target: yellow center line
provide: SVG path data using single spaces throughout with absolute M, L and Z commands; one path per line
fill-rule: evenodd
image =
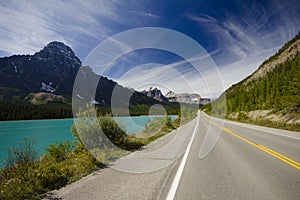
M 227 128 L 221 126 L 214 122 L 213 122 L 205 117 L 203 118 L 208 122 L 210 122 L 221 129 L 244 141 L 249 144 L 265 152 L 282 161 L 299 170 L 300 170 L 300 163 L 279 153 L 271 149 L 259 144 L 256 144 L 253 142 L 235 133 L 231 130 Z

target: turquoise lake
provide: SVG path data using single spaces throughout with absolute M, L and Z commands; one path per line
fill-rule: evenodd
M 7 147 L 17 147 L 21 141 L 23 141 L 25 137 L 29 137 L 35 140 L 36 147 L 38 151 L 41 155 L 45 152 L 45 148 L 51 144 L 53 144 L 58 141 L 74 140 L 71 130 L 71 126 L 73 125 L 73 119 L 59 119 L 55 120 L 35 120 L 13 121 L 8 121 L 0 122 L 0 168 L 3 167 L 4 162 L 7 156 Z M 126 126 L 127 132 L 129 134 L 136 134 L 142 131 L 147 123 L 148 123 L 149 119 L 154 118 L 154 116 L 137 116 L 133 117 L 115 117 L 115 121 L 119 122 Z M 171 116 L 172 119 L 174 119 L 178 116 Z

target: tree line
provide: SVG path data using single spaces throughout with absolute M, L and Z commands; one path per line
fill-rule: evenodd
M 73 117 L 72 110 L 71 106 L 67 105 L 36 105 L 25 102 L 7 102 L 3 101 L 1 102 L 0 103 L 0 119 L 1 121 L 8 120 L 20 120 L 41 119 L 52 119 L 65 118 L 69 118 Z

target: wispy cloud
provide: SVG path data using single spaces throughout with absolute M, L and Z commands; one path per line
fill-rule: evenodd
M 99 1 L 88 1 L 88 3 L 84 3 L 81 1 L 73 1 L 70 3 L 63 1 L 3 1 L 0 4 L 0 33 L 1 37 L 0 42 L 1 50 L 9 54 L 22 53 L 31 53 L 35 52 L 49 42 L 55 40 L 60 40 L 72 46 L 81 46 L 80 41 L 84 42 L 84 37 L 93 38 L 103 38 L 110 34 L 110 30 L 104 25 L 106 20 L 118 20 L 113 4 Z M 102 18 L 102 20 L 97 20 L 98 16 Z
M 86 1 L 77 0 L 71 1 L 56 1 L 52 0 L 44 1 L 33 0 L 29 1 L 20 1 L 15 0 L 11 1 L 0 1 L 0 51 L 8 55 L 13 54 L 30 54 L 39 50 L 48 43 L 54 40 L 58 40 L 64 42 L 72 47 L 79 55 L 82 59 L 91 49 L 104 39 L 123 30 L 125 30 L 129 27 L 133 27 L 138 24 L 137 19 L 144 18 L 143 23 L 148 18 L 159 18 L 159 16 L 143 10 L 129 12 L 123 8 L 124 2 L 118 1 L 96 1 L 98 0 Z
M 143 12 L 135 10 L 130 10 L 130 12 L 136 15 L 144 17 L 156 18 L 160 18 L 160 16 L 149 12 Z
M 125 72 L 123 71 L 122 75 L 114 80 L 125 86 L 134 88 L 140 90 L 150 89 L 148 88 L 155 86 L 161 89 L 165 93 L 171 90 L 177 93 L 181 93 L 185 92 L 202 94 L 202 96 L 209 97 L 214 97 L 224 90 L 222 79 L 217 68 L 214 64 L 210 59 L 209 55 L 200 55 L 198 56 L 192 57 L 186 60 L 180 60 L 167 64 L 155 63 L 151 63 L 143 64 L 133 67 Z M 193 62 L 195 66 L 191 65 Z
M 298 0 L 291 0 L 282 2 L 278 0 L 267 1 L 246 4 L 239 0 L 237 13 L 220 8 L 212 11 L 200 8 L 190 9 L 181 9 L 186 4 L 180 4 L 180 9 L 176 3 L 171 6 L 178 9 L 168 10 L 171 3 L 167 4 L 150 1 L 110 1 L 100 0 L 83 1 L 79 0 L 65 1 L 48 0 L 44 1 L 33 0 L 25 1 L 12 0 L 12 1 L 0 1 L 0 55 L 23 54 L 34 53 L 53 40 L 59 40 L 72 47 L 76 53 L 83 60 L 94 47 L 107 38 L 117 33 L 134 28 L 149 26 L 156 26 L 171 27 L 195 38 L 199 37 L 208 44 L 209 54 L 218 67 L 226 88 L 252 73 L 262 61 L 270 56 L 299 31 L 300 27 L 300 16 Z M 123 63 L 118 60 L 112 61 L 111 65 L 119 64 L 118 68 L 108 72 L 113 72 L 112 78 L 118 79 L 124 74 L 131 79 L 126 82 L 122 77 L 123 85 L 137 88 L 147 80 L 159 83 L 159 81 L 178 91 L 190 91 L 194 90 L 202 95 L 215 97 L 225 90 L 217 84 L 212 86 L 216 78 L 215 68 L 210 65 L 206 54 L 184 60 L 172 62 L 161 62 L 164 66 L 157 66 L 152 70 L 147 70 L 150 66 L 142 66 L 140 62 L 135 65 L 129 65 L 133 67 L 139 65 L 132 70 L 128 65 L 144 58 L 137 51 L 133 57 L 123 57 Z M 109 47 L 111 51 L 102 53 L 117 54 L 121 52 L 130 52 L 132 47 L 127 44 L 116 40 L 112 42 L 116 48 Z M 159 38 L 163 41 L 178 45 L 187 51 L 192 50 L 178 39 L 174 42 L 169 38 L 153 33 L 153 42 L 162 43 Z M 200 79 L 187 61 L 194 61 L 202 64 Z M 185 90 L 178 77 L 178 73 L 186 78 L 192 86 Z M 138 43 L 143 43 L 143 35 L 137 35 L 133 42 Z M 138 77 L 130 76 L 131 72 L 144 75 Z
M 278 50 L 281 46 L 299 32 L 300 23 L 294 20 L 296 16 L 300 17 L 300 14 L 295 12 L 297 11 L 291 7 L 295 1 L 291 1 L 283 6 L 278 6 L 283 4 L 281 3 L 274 3 L 264 7 L 262 4 L 241 4 L 241 11 L 242 15 L 234 15 L 225 10 L 223 16 L 216 16 L 204 14 L 196 14 L 192 13 L 185 15 L 191 20 L 195 22 L 201 27 L 205 29 L 211 36 L 211 38 L 214 42 L 215 50 L 220 50 L 217 54 L 212 56 L 214 60 L 217 64 L 225 81 L 225 87 L 227 88 L 234 83 L 236 83 L 250 74 L 267 58 Z
M 164 66 L 156 65 L 152 66 L 146 65 L 142 65 L 126 72 L 118 81 L 125 85 L 138 88 L 138 86 L 145 85 L 144 89 L 150 85 L 155 83 L 167 86 L 167 88 L 172 88 L 177 92 L 187 91 L 192 92 L 197 92 L 204 96 L 211 97 L 216 97 L 221 94 L 224 90 L 254 72 L 261 63 L 271 55 L 275 53 L 281 46 L 295 35 L 299 31 L 300 23 L 295 21 L 295 17 L 300 15 L 296 10 L 291 10 L 292 2 L 287 3 L 284 7 L 279 4 L 252 4 L 248 5 L 241 3 L 241 14 L 235 15 L 224 9 L 223 15 L 213 16 L 215 15 L 188 13 L 187 18 L 195 22 L 211 36 L 207 39 L 212 41 L 213 48 L 209 55 L 216 63 L 219 71 L 212 66 L 202 58 L 190 58 L 190 60 L 195 59 L 200 63 L 202 62 L 201 72 L 198 76 L 189 64 L 187 64 L 188 60 L 184 60 L 163 65 Z

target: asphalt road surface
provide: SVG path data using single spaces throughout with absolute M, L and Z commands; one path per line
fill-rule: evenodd
M 101 170 L 59 190 L 49 193 L 48 199 L 129 199 L 139 200 L 146 199 L 185 199 L 189 200 L 210 199 L 267 199 L 278 200 L 288 199 L 295 200 L 300 199 L 300 133 L 250 125 L 211 118 L 203 113 L 199 113 L 197 118 L 168 135 L 149 145 L 144 149 L 118 160 L 108 168 Z
M 224 125 L 219 119 L 213 119 L 201 112 L 200 122 L 197 134 L 194 140 L 177 187 L 174 199 L 237 199 L 270 199 L 274 200 L 293 199 L 300 199 L 300 162 L 300 144 L 300 133 L 296 132 L 284 131 L 276 129 L 263 128 L 239 123 L 225 121 Z M 206 133 L 209 128 L 209 134 L 218 134 L 222 129 L 218 142 L 212 150 L 206 157 L 202 158 L 199 152 Z

